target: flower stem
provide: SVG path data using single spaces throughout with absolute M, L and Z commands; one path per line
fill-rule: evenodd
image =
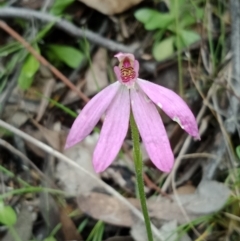
M 141 206 L 145 222 L 146 229 L 148 238 L 148 241 L 153 241 L 153 237 L 151 227 L 151 225 L 148 213 L 144 189 L 143 172 L 143 165 L 141 152 L 140 148 L 139 133 L 133 116 L 131 112 L 130 121 L 131 131 L 132 135 L 133 145 L 133 153 L 137 182 L 138 191 L 141 204 Z

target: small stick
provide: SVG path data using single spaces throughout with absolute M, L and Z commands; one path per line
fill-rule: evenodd
M 0 17 L 12 18 L 33 19 L 37 19 L 43 22 L 54 23 L 55 23 L 55 26 L 71 35 L 75 37 L 78 37 L 85 38 L 91 42 L 104 47 L 114 52 L 118 52 L 133 53 L 135 52 L 136 48 L 132 48 L 116 42 L 114 41 L 101 36 L 91 31 L 84 29 L 79 28 L 70 22 L 66 20 L 59 17 L 54 16 L 50 14 L 29 9 L 18 8 L 12 7 L 3 7 L 5 8 L 0 8 Z
M 74 91 L 87 103 L 89 100 L 89 99 L 86 95 L 76 88 L 76 86 L 65 76 L 56 68 L 51 64 L 42 56 L 25 40 L 14 30 L 10 27 L 3 21 L 0 21 L 0 27 L 24 46 L 40 63 L 45 66 L 49 68 L 55 76 L 64 82 L 68 87 Z

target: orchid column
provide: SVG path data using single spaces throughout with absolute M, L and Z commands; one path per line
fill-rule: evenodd
M 114 161 L 122 145 L 127 133 L 130 118 L 134 148 L 134 158 L 139 191 L 143 211 L 149 240 L 152 240 L 149 217 L 147 213 L 145 195 L 143 190 L 142 167 L 142 161 L 140 152 L 139 137 L 138 130 L 150 159 L 159 170 L 166 172 L 171 171 L 174 161 L 174 157 L 169 142 L 167 134 L 160 116 L 155 105 L 162 109 L 170 118 L 178 123 L 186 132 L 194 137 L 199 138 L 198 130 L 196 121 L 191 111 L 183 100 L 177 94 L 170 90 L 142 79 L 138 78 L 139 64 L 132 54 L 119 53 L 115 56 L 119 61 L 119 65 L 114 67 L 114 70 L 118 80 L 104 89 L 92 98 L 84 108 L 74 122 L 66 141 L 66 148 L 70 147 L 83 140 L 93 129 L 103 115 L 105 116 L 100 136 L 93 155 L 93 165 L 96 172 L 102 172 Z

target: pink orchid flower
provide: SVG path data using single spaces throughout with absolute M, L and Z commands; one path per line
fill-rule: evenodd
M 194 116 L 185 102 L 175 93 L 168 89 L 145 80 L 138 78 L 139 67 L 139 63 L 132 54 L 119 53 L 115 55 L 119 61 L 119 66 L 115 66 L 114 69 L 118 81 L 110 85 L 101 91 L 91 99 L 83 109 L 73 124 L 67 139 L 65 148 L 68 148 L 83 140 L 93 129 L 103 115 L 105 116 L 100 136 L 94 151 L 93 158 L 93 165 L 96 172 L 102 172 L 112 163 L 118 154 L 128 130 L 130 115 L 131 110 L 135 120 L 142 139 L 143 143 L 150 158 L 157 168 L 165 172 L 169 172 L 172 168 L 174 160 L 173 153 L 171 149 L 167 134 L 160 116 L 155 105 L 162 109 L 171 119 L 175 121 L 189 134 L 194 137 L 199 138 L 198 127 Z

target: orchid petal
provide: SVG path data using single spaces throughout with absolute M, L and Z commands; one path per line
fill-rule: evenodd
M 139 63 L 136 59 L 134 62 L 134 69 L 136 73 L 136 79 L 138 77 L 139 73 Z
M 109 107 L 106 112 L 106 116 L 103 124 L 99 139 L 93 155 L 93 164 L 94 168 L 97 173 L 104 171 L 115 159 L 121 147 L 128 130 L 129 119 L 130 111 L 130 103 L 129 90 L 125 86 L 121 86 L 120 90 Z
M 128 58 L 132 60 L 133 62 L 135 60 L 135 56 L 133 54 L 127 53 L 123 53 L 119 52 L 119 53 L 114 55 L 114 57 L 118 58 L 119 62 L 121 62 L 124 58 Z
M 72 125 L 70 132 L 67 138 L 65 148 L 68 148 L 83 140 L 93 129 L 116 95 L 120 87 L 120 83 L 119 82 L 115 82 L 104 89 L 92 98 L 83 109 Z
M 167 134 L 164 127 L 163 123 L 157 110 L 155 106 L 151 100 L 147 99 L 144 93 L 140 90 L 130 89 L 131 97 L 131 104 L 134 117 L 139 131 L 143 141 L 143 143 L 150 158 L 157 168 L 165 172 L 169 172 L 173 165 L 174 157 L 170 145 Z
M 194 137 L 199 138 L 199 134 L 196 120 L 193 114 L 187 105 L 183 100 L 182 98 L 172 91 L 168 89 L 158 85 L 142 79 L 138 79 L 137 82 L 138 84 L 148 97 L 158 106 L 173 120 L 177 122 L 181 127 L 183 129 L 188 133 Z

